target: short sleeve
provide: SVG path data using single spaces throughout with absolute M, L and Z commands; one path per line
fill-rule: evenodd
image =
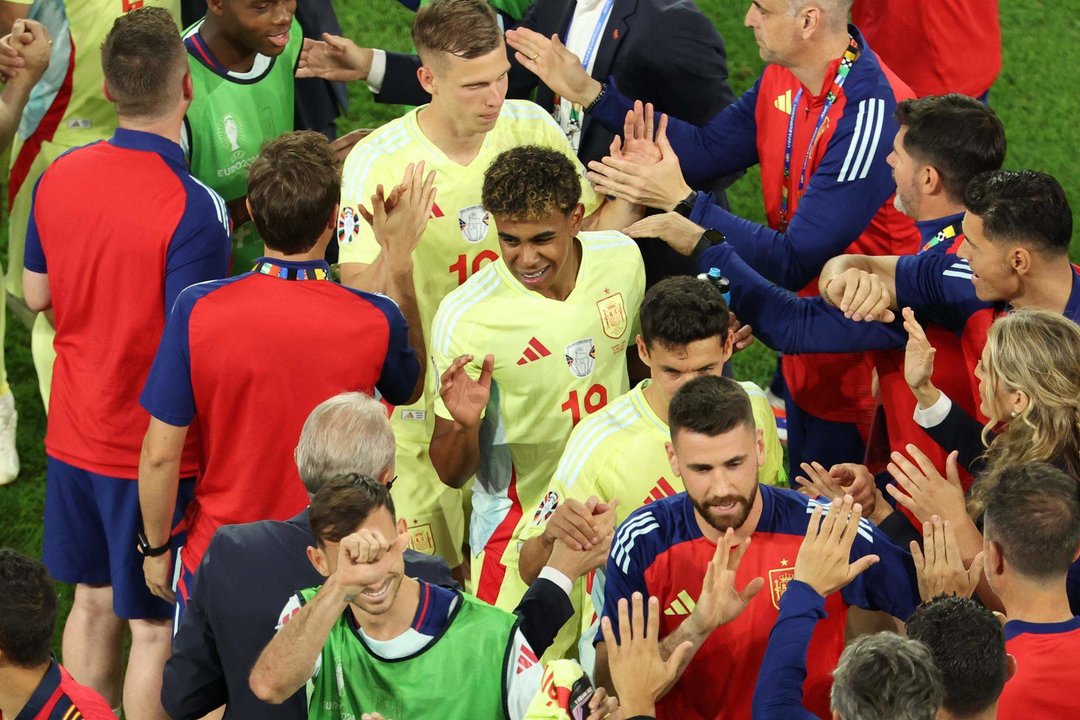
M 379 294 L 368 294 L 367 298 L 381 310 L 387 319 L 389 330 L 388 344 L 381 372 L 376 386 L 382 396 L 393 405 L 404 404 L 414 392 L 419 375 L 419 362 L 408 340 L 409 327 L 396 303 L 389 297 Z
M 853 544 L 851 554 L 852 560 L 869 555 L 878 555 L 881 560 L 859 576 L 841 591 L 846 604 L 869 610 L 883 611 L 901 620 L 906 620 L 921 602 L 914 564 L 910 554 L 893 543 L 885 534 L 866 519 L 862 519 L 859 525 L 858 536 Z
M 560 504 L 572 498 L 583 502 L 592 495 L 597 494 L 596 462 L 593 461 L 593 453 L 588 452 L 588 433 L 575 432 L 568 442 L 546 492 L 530 518 L 526 520 L 518 538 L 523 541 L 542 535 L 550 518 Z
M 484 357 L 483 344 L 471 342 L 471 328 L 468 322 L 453 310 L 455 295 L 453 292 L 441 301 L 432 324 L 432 337 L 429 341 L 429 352 L 432 365 L 430 372 L 434 373 L 434 389 L 433 408 L 436 416 L 445 420 L 453 420 L 440 395 L 442 373 L 446 371 L 455 359 L 463 354 L 470 353 L 474 354 L 474 359 L 464 367 L 467 373 L 473 380 L 479 377 Z M 470 282 L 475 282 L 476 275 Z M 492 401 L 496 397 L 492 393 Z
M 226 277 L 229 273 L 231 254 L 231 221 L 225 201 L 219 194 L 197 182 L 187 186 L 188 198 L 184 213 L 171 239 L 166 257 L 165 282 L 165 307 L 166 313 L 172 308 L 179 293 L 189 286 L 208 280 Z
M 36 222 L 36 209 L 37 197 L 42 175 L 36 182 L 34 187 L 26 232 L 24 258 L 24 267 L 28 270 L 42 274 L 47 273 L 47 264 Z
M 659 531 L 659 524 L 656 517 L 646 507 L 630 515 L 619 527 L 612 543 L 604 573 L 605 578 L 602 617 L 618 618 L 618 600 L 623 599 L 629 600 L 634 592 L 640 592 L 644 598 L 649 596 L 647 585 L 644 577 L 645 555 L 643 536 Z M 612 627 L 616 640 L 620 639 L 616 622 L 612 622 Z M 593 643 L 604 641 L 603 635 L 598 632 Z
M 384 151 L 372 139 L 366 138 L 355 145 L 347 157 L 342 174 L 342 186 L 336 230 L 340 263 L 373 263 L 381 251 L 372 229 L 360 214 L 358 209 L 362 204 L 370 208 L 370 198 L 380 183 L 386 188 L 395 186 L 402 178 L 386 176 L 383 170 L 385 163 L 379 161 L 384 157 Z
M 191 379 L 191 368 L 189 338 L 188 334 L 190 317 L 195 301 L 194 288 L 189 288 L 180 294 L 167 320 L 155 358 L 140 398 L 140 404 L 155 418 L 165 423 L 179 427 L 189 426 L 194 419 L 195 409 L 194 395 Z

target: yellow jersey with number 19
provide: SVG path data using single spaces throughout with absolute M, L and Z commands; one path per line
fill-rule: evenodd
M 495 355 L 490 396 L 480 430 L 481 458 L 474 488 L 470 538 L 473 555 L 483 554 L 482 562 L 472 564 L 476 596 L 502 607 L 514 607 L 525 590 L 517 571 L 517 535 L 524 508 L 534 508 L 547 488 L 572 429 L 583 417 L 599 410 L 627 390 L 626 349 L 634 334 L 645 282 L 643 261 L 634 241 L 620 232 L 580 232 L 581 260 L 574 289 L 564 301 L 552 300 L 526 288 L 499 259 L 445 298 L 435 317 L 431 348 L 436 379 L 461 354 L 475 355 L 466 372 L 476 378 L 486 353 Z M 441 399 L 435 398 L 435 413 L 441 418 L 452 419 Z
M 340 263 L 373 263 L 381 251 L 370 227 L 359 215 L 356 208 L 361 204 L 371 209 L 370 199 L 380 183 L 387 192 L 401 181 L 407 164 L 423 161 L 427 171 L 435 170 L 437 194 L 429 223 L 413 255 L 415 287 L 419 314 L 427 344 L 431 345 L 431 322 L 442 299 L 499 256 L 498 238 L 493 220 L 480 204 L 484 173 L 498 154 L 522 145 L 537 145 L 559 150 L 574 162 L 582 179 L 582 201 L 588 216 L 602 202 L 585 178 L 585 172 L 561 129 L 541 107 L 526 100 L 505 100 L 494 128 L 488 132 L 476 157 L 466 166 L 449 159 L 421 130 L 417 119 L 427 106 L 422 106 L 373 131 L 353 148 L 345 161 L 337 233 Z M 396 408 L 393 418 L 397 438 L 428 442 L 434 422 L 430 414 L 434 376 L 429 371 L 425 397 L 412 406 Z

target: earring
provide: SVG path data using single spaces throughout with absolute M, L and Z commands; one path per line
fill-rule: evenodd
M 1011 419 L 1012 418 L 1015 418 L 1017 415 L 1016 411 L 1012 411 L 1010 414 Z

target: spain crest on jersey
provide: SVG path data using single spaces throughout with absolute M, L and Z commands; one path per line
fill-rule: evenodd
M 340 211 L 337 226 L 337 238 L 339 245 L 346 245 L 352 242 L 356 237 L 359 231 L 359 217 L 352 207 L 345 207 Z
M 780 599 L 786 590 L 789 583 L 794 577 L 794 567 L 783 567 L 770 570 L 768 576 L 768 582 L 772 603 L 778 611 Z
M 477 243 L 482 241 L 487 235 L 489 224 L 489 214 L 480 204 L 464 208 L 458 212 L 459 228 L 464 239 L 470 243 Z
M 543 499 L 534 514 L 533 521 L 533 526 L 538 526 L 549 519 L 559 504 L 559 494 L 553 491 L 549 491 Z
M 622 294 L 617 292 L 596 302 L 605 335 L 611 339 L 620 339 L 627 329 L 627 317 L 625 303 Z
M 590 375 L 595 365 L 595 359 L 596 355 L 595 346 L 591 337 L 568 344 L 565 349 L 565 357 L 568 367 L 574 376 L 578 378 L 584 378 Z

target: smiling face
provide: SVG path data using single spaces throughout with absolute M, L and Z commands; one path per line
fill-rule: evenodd
M 994 242 L 985 235 L 983 221 L 979 216 L 969 211 L 964 215 L 963 226 L 965 239 L 957 250 L 957 255 L 968 262 L 972 272 L 972 280 L 977 297 L 985 302 L 1007 301 L 1017 296 L 1020 288 L 1020 278 L 1011 265 L 1010 259 L 1018 250 L 1003 242 Z
M 752 514 L 760 510 L 761 501 L 757 476 L 759 465 L 764 462 L 764 443 L 762 434 L 751 425 L 740 423 L 728 431 L 712 436 L 686 429 L 680 430 L 667 445 L 668 456 L 673 472 L 682 479 L 688 495 L 693 503 L 699 523 L 718 532 L 709 534 L 712 539 L 730 528 L 737 530 L 743 527 Z
M 209 4 L 209 10 L 220 17 L 222 26 L 228 35 L 239 43 L 258 53 L 272 57 L 279 55 L 283 52 L 289 40 L 289 34 L 296 8 L 297 0 L 218 0 Z
M 575 241 L 584 213 L 584 206 L 579 204 L 568 215 L 556 209 L 551 210 L 547 216 L 535 221 L 517 221 L 507 218 L 496 217 L 502 259 L 518 281 L 527 288 L 551 299 L 565 300 L 575 286 L 580 256 L 580 251 Z
M 396 600 L 404 573 L 403 549 L 393 545 L 385 557 L 378 562 L 385 564 L 386 572 L 377 580 L 367 585 L 352 601 L 352 605 L 368 615 L 380 615 L 389 611 Z M 353 531 L 364 529 L 379 532 L 384 538 L 391 539 L 397 538 L 401 532 L 405 532 L 404 519 L 395 524 L 393 516 L 386 507 L 379 507 L 370 513 L 363 523 Z M 315 550 L 311 559 L 320 573 L 327 577 L 336 571 L 339 554 L 339 542 L 325 541 Z
M 501 44 L 492 52 L 473 58 L 465 59 L 449 53 L 430 51 L 424 53 L 425 65 L 418 71 L 421 84 L 432 96 L 432 106 L 462 134 L 481 134 L 489 132 L 495 126 L 506 96 L 510 65 L 507 59 L 505 45 Z

